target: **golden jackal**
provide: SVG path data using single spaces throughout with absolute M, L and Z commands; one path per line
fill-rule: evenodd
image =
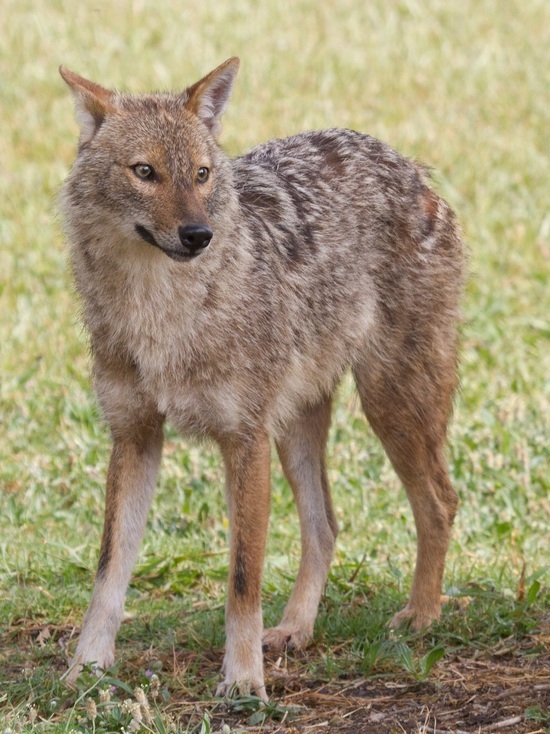
M 409 494 L 418 536 L 417 564 L 409 601 L 391 624 L 410 622 L 416 630 L 438 617 L 444 562 L 457 501 L 446 467 L 444 444 L 456 381 L 458 304 L 463 286 L 465 254 L 452 211 L 429 187 L 424 169 L 367 135 L 340 129 L 310 132 L 264 144 L 231 161 L 217 144 L 221 116 L 229 100 L 239 62 L 233 57 L 180 94 L 129 95 L 109 91 L 62 67 L 60 72 L 72 91 L 81 128 L 77 160 L 61 193 L 73 268 L 92 345 L 96 392 L 112 433 L 113 447 L 107 478 L 105 521 L 95 587 L 68 677 L 73 681 L 86 661 L 107 669 L 114 661 L 114 639 L 123 614 L 124 597 L 148 514 L 161 455 L 164 420 L 169 419 L 182 434 L 215 439 L 224 455 L 230 531 L 230 560 L 226 612 L 226 649 L 219 694 L 253 690 L 265 699 L 262 648 L 302 647 L 310 638 L 338 532 L 324 463 L 333 392 L 347 367 L 352 369 L 364 410 Z M 301 524 L 302 557 L 297 580 L 279 626 L 262 629 L 261 583 L 270 499 L 270 436 L 274 439 L 282 466 L 295 496 Z

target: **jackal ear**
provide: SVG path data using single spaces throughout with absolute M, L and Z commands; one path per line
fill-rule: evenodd
M 81 77 L 63 66 L 60 66 L 59 71 L 62 77 L 71 89 L 75 102 L 75 115 L 80 128 L 80 145 L 91 140 L 101 125 L 109 112 L 114 110 L 115 105 L 113 103 L 115 93 Z
M 231 57 L 203 78 L 187 89 L 185 93 L 187 97 L 186 107 L 198 117 L 210 130 L 216 138 L 221 131 L 221 124 L 220 119 L 226 108 L 230 98 L 240 61 L 238 57 Z

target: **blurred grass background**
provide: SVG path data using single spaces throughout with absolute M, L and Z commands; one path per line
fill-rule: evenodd
M 460 393 L 450 437 L 451 470 L 462 501 L 449 556 L 447 582 L 452 589 L 476 582 L 513 596 L 524 565 L 530 578 L 541 576 L 550 564 L 549 438 L 550 416 L 550 4 L 545 0 L 372 0 L 339 0 L 333 3 L 232 0 L 193 2 L 117 0 L 74 3 L 67 0 L 3 0 L 0 60 L 0 492 L 0 630 L 9 649 L 10 632 L 16 624 L 78 624 L 89 597 L 101 531 L 108 437 L 89 387 L 87 342 L 78 321 L 78 305 L 69 279 L 55 198 L 75 154 L 77 132 L 70 95 L 56 70 L 61 63 L 106 86 L 135 91 L 184 88 L 231 55 L 241 56 L 241 72 L 225 121 L 222 144 L 234 156 L 263 140 L 315 128 L 342 126 L 367 132 L 433 167 L 436 186 L 456 209 L 471 251 L 471 276 L 466 297 Z M 219 458 L 214 450 L 184 443 L 170 429 L 159 487 L 128 605 L 136 611 L 149 597 L 188 611 L 206 600 L 215 607 L 223 602 L 227 532 Z M 362 417 L 350 383 L 344 382 L 336 409 L 330 444 L 330 471 L 341 530 L 331 583 L 334 593 L 358 569 L 356 581 L 382 598 L 383 616 L 400 606 L 410 581 L 414 543 L 412 518 L 403 492 Z M 289 491 L 274 463 L 273 515 L 265 583 L 268 622 L 279 613 L 298 563 L 298 529 Z M 216 624 L 214 643 L 222 645 L 221 613 Z M 540 592 L 540 604 L 548 609 L 547 583 Z M 178 642 L 184 647 L 194 644 L 187 630 Z

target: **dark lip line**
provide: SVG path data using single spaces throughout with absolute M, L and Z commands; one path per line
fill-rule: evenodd
M 152 245 L 164 251 L 164 250 L 159 244 L 152 233 L 142 225 L 138 224 L 135 224 L 135 229 L 137 233 L 143 240 Z
M 162 247 L 156 240 L 153 234 L 146 228 L 142 225 L 136 223 L 135 228 L 138 235 L 147 243 L 156 247 L 173 260 L 176 261 L 188 261 L 199 255 L 203 250 L 197 252 L 193 254 L 180 252 Z

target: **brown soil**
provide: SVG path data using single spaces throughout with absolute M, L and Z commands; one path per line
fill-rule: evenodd
M 504 730 L 509 733 L 546 732 L 550 726 L 550 654 L 532 659 L 504 655 L 485 659 L 469 659 L 457 658 L 439 665 L 426 682 L 418 683 L 391 681 L 356 681 L 349 685 L 336 684 L 305 690 L 288 691 L 279 699 L 282 705 L 301 705 L 305 710 L 286 726 L 274 726 L 270 731 L 305 732 L 344 732 L 348 734 L 389 734 L 395 732 L 483 732 Z M 545 721 L 533 717 L 544 717 Z
M 204 710 L 210 710 L 213 734 L 222 733 L 224 723 L 230 726 L 231 731 L 300 734 L 320 734 L 335 732 L 346 734 L 401 734 L 405 733 L 468 734 L 502 731 L 506 734 L 550 734 L 550 619 L 537 634 L 513 646 L 509 643 L 485 653 L 477 653 L 470 657 L 445 658 L 432 669 L 428 680 L 420 682 L 389 676 L 384 679 L 341 680 L 321 685 L 310 680 L 304 670 L 305 653 L 298 663 L 289 660 L 285 669 L 274 658 L 265 662 L 269 689 L 279 705 L 290 709 L 282 721 L 267 720 L 261 725 L 249 726 L 246 714 L 236 715 L 226 703 L 212 711 L 206 702 L 193 703 L 193 714 L 185 713 L 186 703 L 175 704 L 174 710 L 185 723 L 198 722 Z

